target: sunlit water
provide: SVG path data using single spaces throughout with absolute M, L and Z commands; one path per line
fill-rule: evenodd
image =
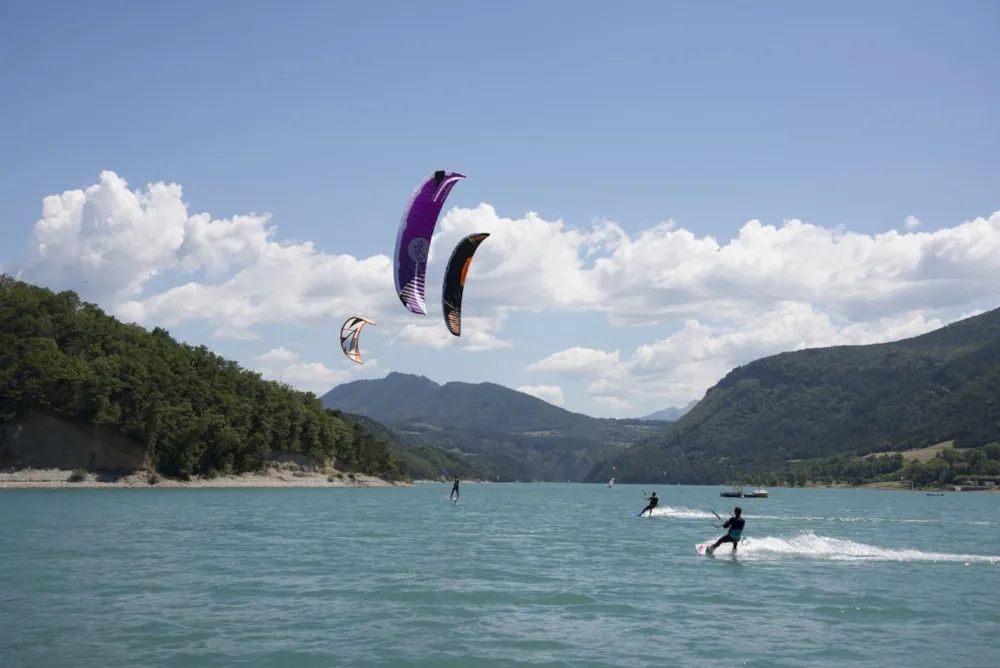
M 393 489 L 184 489 L 0 491 L 0 666 L 6 668 L 200 666 L 568 666 L 702 666 L 854 666 L 891 667 L 996 665 L 1000 640 L 1000 494 L 951 493 L 939 498 L 905 492 L 772 490 L 770 499 L 742 499 L 749 542 L 733 557 L 725 546 L 713 557 L 698 556 L 694 546 L 718 536 L 711 509 L 724 514 L 734 501 L 720 498 L 718 487 L 656 487 L 664 506 L 649 520 L 631 516 L 645 504 L 638 487 L 558 484 L 464 485 L 458 506 L 448 501 L 449 484 Z

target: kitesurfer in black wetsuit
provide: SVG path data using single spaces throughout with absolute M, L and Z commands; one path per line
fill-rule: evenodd
M 459 496 L 459 477 L 455 476 L 451 493 L 449 497 L 450 499 L 454 497 L 457 500 Z
M 646 507 L 640 512 L 638 516 L 642 517 L 648 510 L 651 516 L 651 510 L 658 505 L 658 498 L 655 491 L 648 498 L 647 496 L 648 503 Z
M 742 536 L 742 532 L 745 525 L 745 521 L 741 516 L 741 507 L 734 507 L 734 516 L 730 518 L 723 524 L 722 528 L 728 529 L 728 533 L 720 538 L 712 545 L 707 549 L 707 553 L 711 554 L 722 544 L 728 542 L 733 544 L 733 552 L 736 552 L 737 548 Z

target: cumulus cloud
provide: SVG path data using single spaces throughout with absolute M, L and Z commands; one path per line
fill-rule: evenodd
M 503 325 L 503 315 L 493 318 L 462 317 L 462 332 L 460 337 L 453 336 L 445 327 L 443 321 L 438 321 L 432 324 L 405 324 L 392 339 L 393 343 L 439 350 L 447 348 L 455 348 L 475 352 L 480 352 L 512 347 L 512 342 L 498 337 L 496 333 Z
M 557 406 L 563 406 L 565 402 L 562 387 L 553 385 L 540 385 L 534 386 L 525 385 L 517 387 L 517 391 L 530 395 Z
M 606 352 L 589 348 L 577 347 L 572 347 L 551 355 L 531 364 L 527 367 L 527 371 L 541 371 L 561 373 L 568 375 L 585 375 L 608 370 L 615 367 L 619 362 L 619 351 Z
M 612 412 L 619 413 L 630 412 L 634 409 L 631 403 L 619 397 L 599 395 L 593 397 L 594 403 Z
M 280 370 L 280 380 L 298 389 L 315 392 L 318 396 L 324 394 L 335 386 L 351 379 L 351 373 L 341 370 L 330 369 L 320 362 L 299 364 L 291 364 Z
M 255 359 L 266 364 L 282 363 L 287 364 L 293 362 L 299 358 L 298 354 L 283 347 L 279 347 L 255 357 Z
M 445 212 L 431 247 L 428 286 L 437 284 L 449 251 L 466 234 L 483 231 L 491 235 L 478 250 L 467 277 L 463 337 L 453 343 L 440 331 L 440 300 L 428 298 L 429 314 L 418 323 L 401 308 L 394 293 L 390 259 L 385 253 L 366 258 L 326 252 L 309 243 L 280 242 L 268 216 L 251 214 L 220 218 L 189 212 L 178 184 L 155 183 L 134 192 L 120 176 L 105 170 L 96 185 L 45 198 L 41 218 L 35 225 L 31 254 L 21 271 L 26 279 L 49 285 L 68 285 L 114 303 L 118 315 L 144 323 L 174 324 L 198 319 L 214 323 L 218 336 L 238 336 L 260 323 L 306 323 L 356 312 L 379 318 L 396 331 L 397 343 L 438 348 L 453 345 L 472 351 L 504 347 L 498 329 L 509 311 L 590 310 L 606 312 L 614 323 L 737 317 L 782 301 L 813 304 L 851 320 L 868 320 L 922 309 L 965 304 L 998 292 L 996 277 L 1000 272 L 1000 213 L 930 232 L 866 234 L 826 228 L 792 219 L 777 227 L 750 220 L 726 244 L 665 222 L 630 237 L 617 223 L 603 221 L 582 230 L 529 213 L 520 218 L 504 218 L 487 204 Z M 166 272 L 191 277 L 181 285 L 153 294 L 143 294 L 151 279 Z
M 179 184 L 152 183 L 143 191 L 129 191 L 126 181 L 111 171 L 103 171 L 98 183 L 83 190 L 72 190 L 46 197 L 42 204 L 42 217 L 35 223 L 31 251 L 21 272 L 29 280 L 54 286 L 87 284 L 83 290 L 98 298 L 119 299 L 139 294 L 149 280 L 167 270 L 189 272 L 199 269 L 215 274 L 254 264 L 269 245 L 268 239 L 274 232 L 267 216 L 249 215 L 214 221 L 206 214 L 188 215 Z
M 503 331 L 511 312 L 588 311 L 605 313 L 611 325 L 654 323 L 682 328 L 669 336 L 626 353 L 573 346 L 532 363 L 530 370 L 586 380 L 603 407 L 623 410 L 644 395 L 682 403 L 698 395 L 734 365 L 764 354 L 806 346 L 885 340 L 924 331 L 942 323 L 936 313 L 944 307 L 967 310 L 989 303 L 1000 293 L 1000 212 L 927 232 L 913 215 L 904 220 L 904 230 L 869 235 L 792 219 L 773 226 L 754 219 L 742 224 L 731 239 L 718 240 L 667 221 L 631 235 L 609 220 L 579 228 L 529 212 L 520 217 L 504 217 L 488 204 L 445 211 L 430 249 L 427 317 L 415 317 L 404 310 L 394 292 L 391 259 L 386 253 L 363 258 L 301 242 L 282 241 L 268 214 L 226 212 L 224 217 L 188 211 L 180 184 L 156 182 L 134 190 L 114 172 L 104 171 L 95 185 L 46 197 L 32 233 L 29 253 L 15 267 L 21 278 L 57 289 L 74 289 L 124 319 L 150 326 L 200 322 L 210 325 L 215 337 L 252 339 L 260 325 L 328 322 L 359 313 L 378 321 L 379 335 L 396 345 L 482 353 L 515 345 L 514 334 Z M 462 337 L 452 337 L 443 326 L 439 299 L 433 295 L 451 250 L 462 237 L 473 232 L 489 232 L 466 276 Z M 344 373 L 311 361 L 266 360 L 273 372 L 304 383 L 329 383 Z
M 296 363 L 300 356 L 296 353 L 279 346 L 253 358 L 258 364 L 257 369 L 265 379 L 280 381 L 302 391 L 311 391 L 318 395 L 324 394 L 335 386 L 353 379 L 350 371 L 327 368 L 322 362 Z M 376 360 L 367 361 L 365 365 L 370 369 L 376 366 Z

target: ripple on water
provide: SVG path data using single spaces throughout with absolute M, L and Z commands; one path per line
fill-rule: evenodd
M 719 534 L 711 525 L 717 489 L 671 488 L 671 500 L 653 520 L 636 522 L 630 488 L 571 485 L 469 485 L 458 507 L 441 500 L 441 489 L 431 485 L 395 490 L 152 490 L 114 495 L 86 491 L 0 493 L 0 535 L 18 537 L 0 542 L 0 666 L 124 667 L 129 666 L 476 666 L 785 666 L 845 665 L 911 668 L 917 655 L 923 665 L 981 665 L 981 658 L 997 654 L 1000 619 L 993 599 L 1000 588 L 1000 536 L 981 527 L 994 516 L 999 495 L 930 498 L 904 494 L 778 490 L 772 498 L 747 508 L 749 546 L 734 557 L 705 558 L 694 554 L 694 545 Z

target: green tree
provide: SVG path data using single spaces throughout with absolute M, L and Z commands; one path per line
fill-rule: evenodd
M 162 474 L 185 478 L 197 474 L 213 475 L 264 469 L 273 452 L 288 451 L 334 461 L 365 474 L 401 477 L 404 469 L 382 441 L 370 434 L 359 436 L 351 425 L 333 412 L 325 410 L 316 396 L 264 379 L 203 347 L 177 343 L 162 327 L 150 331 L 117 321 L 92 304 L 81 303 L 74 292 L 57 293 L 0 275 L 0 426 L 38 410 L 72 421 L 113 429 L 145 447 L 147 462 Z

